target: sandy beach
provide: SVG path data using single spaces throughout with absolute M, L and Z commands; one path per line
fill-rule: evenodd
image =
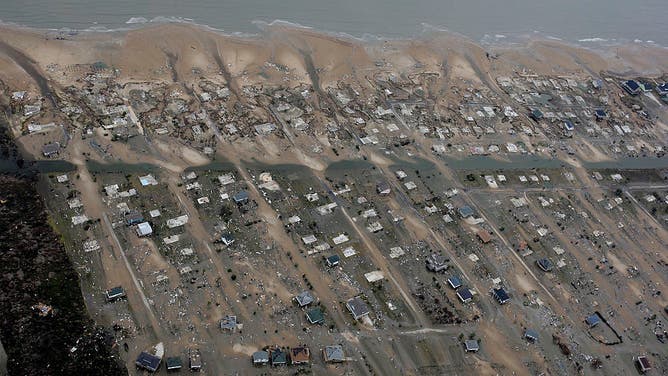
M 259 350 L 292 351 L 292 367 L 270 369 L 281 375 L 296 370 L 332 375 L 569 374 L 602 367 L 605 374 L 630 373 L 640 349 L 660 365 L 666 361 L 644 319 L 666 306 L 665 283 L 668 189 L 665 183 L 668 100 L 661 90 L 668 77 L 668 48 L 635 43 L 597 50 L 536 37 L 520 45 L 484 45 L 451 33 L 434 31 L 413 39 L 363 41 L 278 23 L 265 26 L 259 36 L 234 36 L 187 23 L 168 23 L 115 32 L 59 32 L 0 26 L 0 99 L 3 123 L 29 164 L 46 168 L 39 177 L 53 228 L 60 234 L 81 278 L 85 305 L 98 324 L 112 329 L 119 360 L 135 375 L 137 355 L 159 342 L 184 359 L 205 360 L 203 374 L 261 374 L 265 368 L 251 366 L 250 358 Z M 107 289 L 122 284 L 128 297 L 120 303 L 106 297 Z M 593 314 L 610 319 L 595 329 L 583 321 Z M 322 351 L 343 348 L 346 358 L 331 360 Z M 532 336 L 532 327 L 543 336 L 537 344 Z M 623 344 L 615 328 L 625 331 Z M 633 291 L 619 292 L 630 282 Z

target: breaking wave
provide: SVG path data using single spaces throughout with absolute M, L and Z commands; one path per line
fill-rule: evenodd
M 588 38 L 578 39 L 578 42 L 589 43 L 595 43 L 604 42 L 608 42 L 608 39 L 602 38 L 595 37 L 591 38 Z
M 132 17 L 124 23 L 129 24 L 141 24 L 149 22 L 147 21 L 149 20 L 144 17 Z

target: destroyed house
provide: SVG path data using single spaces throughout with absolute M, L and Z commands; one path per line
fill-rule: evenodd
M 124 298 L 126 295 L 124 290 L 121 286 L 117 286 L 106 291 L 106 299 L 111 302 L 114 301 Z
M 540 121 L 543 117 L 544 116 L 542 112 L 538 109 L 533 109 L 530 113 L 529 115 L 532 119 L 536 121 Z
M 448 262 L 447 256 L 436 254 L 431 254 L 426 261 L 426 265 L 427 269 L 433 272 L 440 272 L 448 269 L 447 260 Z
M 60 144 L 57 142 L 53 142 L 55 143 L 50 143 L 43 146 L 42 148 L 42 152 L 45 157 L 50 157 L 58 154 L 60 149 Z
M 654 89 L 654 85 L 650 82 L 646 81 L 639 81 L 638 83 L 640 87 L 643 92 L 650 92 Z
M 260 366 L 265 365 L 269 363 L 269 353 L 266 351 L 257 351 L 252 354 L 252 359 L 253 365 L 258 366 Z
M 199 350 L 192 350 L 190 353 L 189 359 L 190 367 L 191 371 L 198 371 L 202 368 L 202 364 L 201 357 Z
M 570 132 L 574 131 L 574 126 L 572 122 L 568 120 L 565 120 L 563 126 L 564 124 L 564 130 L 568 132 Z
M 668 96 L 668 83 L 660 83 L 662 84 L 658 84 L 655 89 L 657 93 L 661 96 Z
M 220 324 L 220 328 L 224 330 L 233 331 L 236 329 L 237 323 L 237 319 L 235 315 L 227 315 L 221 320 Z
M 345 358 L 342 346 L 338 345 L 334 345 L 330 346 L 326 346 L 323 350 L 323 358 L 326 363 L 337 363 L 344 362 Z
M 149 353 L 144 351 L 140 353 L 136 360 L 136 366 L 143 369 L 153 372 L 157 371 L 159 367 L 161 362 L 161 358 Z
M 143 216 L 139 211 L 133 210 L 125 214 L 125 220 L 127 225 L 135 225 L 140 223 L 144 221 L 144 217 Z
M 499 304 L 503 304 L 507 303 L 510 299 L 510 298 L 506 291 L 502 288 L 495 288 L 492 290 L 492 294 L 494 297 L 499 303 Z
M 548 259 L 547 258 L 543 258 L 536 261 L 536 262 L 540 269 L 546 272 L 548 272 L 552 270 L 553 268 L 552 262 Z
M 353 316 L 356 321 L 364 317 L 369 315 L 370 311 L 366 303 L 358 296 L 350 299 L 346 302 L 346 306 Z
M 602 109 L 599 109 L 595 110 L 595 116 L 597 120 L 604 120 L 608 118 L 608 117 L 607 113 L 603 110 Z
M 376 185 L 376 192 L 380 195 L 389 195 L 391 191 L 391 189 L 389 183 L 382 181 L 383 182 L 378 182 Z
M 221 241 L 227 246 L 229 246 L 235 242 L 235 240 L 231 233 L 230 235 L 229 233 L 227 234 L 223 234 L 221 237 Z
M 307 346 L 303 345 L 304 346 L 295 347 L 291 349 L 290 353 L 291 363 L 294 365 L 308 364 L 310 361 L 310 351 Z

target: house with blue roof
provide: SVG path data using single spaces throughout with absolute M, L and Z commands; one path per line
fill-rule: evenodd
M 641 92 L 641 88 L 638 82 L 634 80 L 626 80 L 628 81 L 624 81 L 621 85 L 623 89 L 629 93 L 629 94 L 634 96 L 639 94 Z

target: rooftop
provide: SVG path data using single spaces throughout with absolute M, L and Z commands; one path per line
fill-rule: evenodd
M 479 344 L 477 340 L 466 340 L 464 343 L 466 351 L 469 352 L 475 352 L 479 351 Z
M 161 358 L 147 352 L 141 352 L 137 358 L 136 363 L 137 367 L 143 368 L 149 371 L 154 372 L 157 370 L 161 362 Z
M 319 307 L 315 307 L 315 308 L 310 309 L 306 314 L 308 321 L 312 324 L 319 324 L 323 322 L 324 322 L 324 316 L 321 309 Z
M 544 258 L 537 260 L 537 264 L 543 271 L 547 272 L 551 271 L 553 267 L 552 263 L 549 259 L 545 258 Z
M 474 213 L 473 209 L 469 206 L 467 205 L 459 208 L 458 210 L 461 217 L 466 218 L 472 216 Z
M 308 347 L 306 346 L 298 346 L 300 347 L 295 347 L 291 349 L 291 358 L 292 364 L 301 364 L 308 363 L 310 360 L 310 351 Z
M 303 307 L 308 305 L 314 302 L 316 300 L 310 292 L 306 290 L 307 291 L 302 291 L 302 292 L 295 296 L 295 299 L 298 303 L 300 307 Z
M 330 345 L 332 346 L 327 346 L 323 349 L 323 353 L 324 361 L 330 363 L 339 362 L 343 362 L 345 359 L 343 347 L 339 345 Z
M 235 315 L 226 315 L 221 321 L 220 325 L 221 329 L 228 330 L 232 330 L 236 329 L 237 323 L 237 319 Z
M 249 196 L 247 191 L 240 191 L 233 196 L 233 201 L 234 199 L 235 203 L 242 203 L 249 200 Z
M 270 359 L 272 365 L 283 365 L 287 364 L 287 353 L 281 349 L 279 348 L 274 348 L 269 351 Z
M 459 277 L 455 276 L 453 276 L 447 279 L 448 282 L 453 289 L 455 289 L 459 288 L 462 284 L 462 283 Z
M 462 302 L 465 303 L 469 301 L 473 298 L 473 295 L 469 289 L 464 287 L 461 287 L 461 288 L 457 290 L 457 295 Z
M 595 313 L 587 317 L 586 317 L 585 321 L 588 325 L 589 327 L 593 327 L 599 324 L 601 320 L 600 319 L 599 315 Z
M 496 288 L 492 290 L 492 293 L 497 301 L 501 304 L 504 304 L 510 300 L 510 298 L 506 291 L 502 288 L 498 288 L 497 290 Z
M 539 335 L 535 330 L 531 329 L 527 329 L 524 334 L 525 338 L 533 342 L 537 341 L 539 337 Z
M 348 300 L 346 303 L 348 309 L 356 320 L 368 315 L 370 312 L 368 307 L 366 303 L 358 296 Z
M 252 354 L 252 359 L 254 364 L 267 364 L 269 361 L 269 353 L 266 351 L 257 351 Z
M 340 261 L 340 256 L 338 255 L 332 255 L 328 257 L 327 256 L 326 261 L 328 266 L 331 267 L 338 265 Z
M 166 360 L 166 366 L 167 370 L 174 370 L 182 368 L 182 361 L 180 357 L 179 356 L 176 356 L 172 357 L 168 357 Z

